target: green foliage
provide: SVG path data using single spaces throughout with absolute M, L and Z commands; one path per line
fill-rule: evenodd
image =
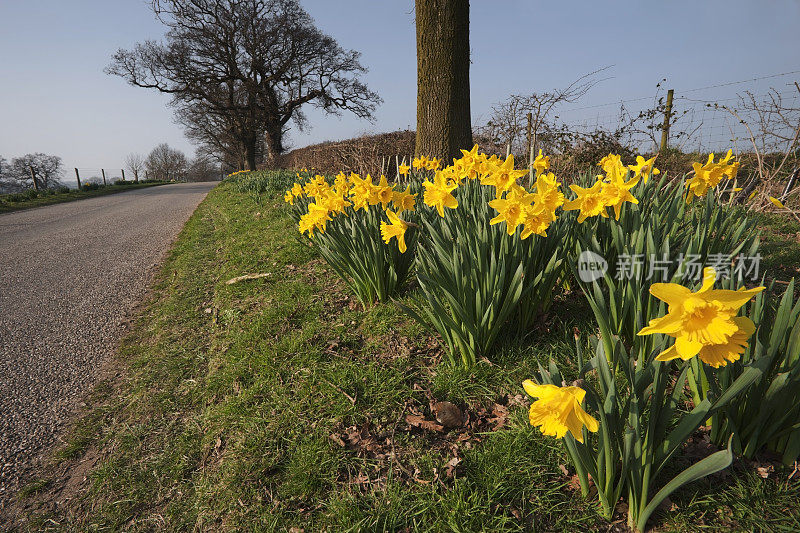
M 712 194 L 693 206 L 687 205 L 681 193 L 682 182 L 669 182 L 664 178 L 639 184 L 634 190 L 641 203 L 637 205 L 626 205 L 618 222 L 612 218 L 596 218 L 578 225 L 576 257 L 586 249 L 606 259 L 609 268 L 601 278 L 592 282 L 579 282 L 596 317 L 608 353 L 612 353 L 609 342 L 612 337 L 619 336 L 628 348 L 636 342 L 637 334 L 651 320 L 663 312 L 663 304 L 649 293 L 650 286 L 655 282 L 691 283 L 702 277 L 702 267 L 718 261 L 727 266 L 740 255 L 751 258 L 757 254 L 760 241 L 755 221 L 745 216 L 743 211 L 718 204 Z M 577 260 L 570 265 L 577 279 Z M 651 264 L 660 270 L 650 271 Z M 615 272 L 614 266 L 624 267 Z
M 492 187 L 480 185 L 476 180 L 470 180 L 458 189 L 459 208 L 445 210 L 444 218 L 431 209 L 425 210 L 423 239 L 419 248 L 416 270 L 422 293 L 415 306 L 406 308 L 410 314 L 422 324 L 443 338 L 451 363 L 472 367 L 479 358 L 489 356 L 503 331 L 513 325 L 518 332 L 527 330 L 539 314 L 547 310 L 552 301 L 557 281 L 562 274 L 564 252 L 569 246 L 569 224 L 559 219 L 550 226 L 547 237 L 533 236 L 521 241 L 518 233 L 508 236 L 504 224 L 490 225 L 492 215 L 487 202 L 494 198 Z
M 243 172 L 230 176 L 229 180 L 233 182 L 238 192 L 249 194 L 259 205 L 263 205 L 266 200 L 282 196 L 285 190 L 291 187 L 296 177 L 292 171 L 284 170 L 260 170 L 256 171 Z
M 354 210 L 352 206 L 345 207 L 343 212 L 335 214 L 327 223 L 324 232 L 317 231 L 302 239 L 316 248 L 325 260 L 348 285 L 365 307 L 377 302 L 386 302 L 398 294 L 407 283 L 412 269 L 419 236 L 418 226 L 409 228 L 405 233 L 406 251 L 401 253 L 396 239 L 387 244 L 382 240 L 380 224 L 389 220 L 380 205 L 373 205 L 363 209 Z M 307 213 L 311 199 L 305 196 L 294 200 L 290 213 L 295 222 L 299 222 L 302 215 Z M 414 225 L 418 215 L 411 211 L 404 211 L 403 218 Z
M 683 485 L 726 468 L 734 458 L 730 446 L 690 466 L 663 484 L 658 474 L 671 470 L 671 459 L 686 441 L 712 415 L 725 407 L 763 374 L 764 363 L 746 366 L 741 373 L 719 396 L 705 399 L 687 413 L 682 410 L 682 398 L 687 381 L 689 362 L 684 362 L 673 382 L 669 365 L 655 360 L 655 356 L 665 347 L 666 338 L 660 336 L 655 348 L 639 342 L 629 353 L 618 339 L 610 344 L 614 354 L 606 354 L 604 345 L 608 345 L 592 337 L 594 355 L 584 362 L 580 341 L 577 341 L 579 376 L 586 394 L 586 401 L 590 413 L 595 412 L 599 415 L 599 428 L 596 436 L 583 429 L 583 444 L 567 433 L 563 439 L 568 454 L 576 469 L 584 495 L 588 495 L 591 478 L 598 488 L 598 495 L 605 517 L 611 518 L 617 501 L 623 496 L 627 500 L 629 526 L 636 531 L 645 531 L 648 519 L 662 501 Z M 540 366 L 537 382 L 561 386 L 564 379 L 557 365 L 551 362 L 547 370 Z M 596 387 L 588 384 L 589 374 L 596 375 Z M 654 487 L 662 487 L 653 495 Z M 619 362 L 615 367 L 609 361 Z
M 750 459 L 765 447 L 779 454 L 787 465 L 794 463 L 800 456 L 800 300 L 794 300 L 795 282 L 793 278 L 780 299 L 773 286 L 767 291 L 761 293 L 749 304 L 747 316 L 757 325 L 757 331 L 740 359 L 717 370 L 719 378 L 719 388 L 709 390 L 710 386 L 706 386 L 701 396 L 706 397 L 728 389 L 733 381 L 744 372 L 747 366 L 756 362 L 764 365 L 765 371 L 761 379 L 743 394 L 736 403 L 730 405 L 711 420 L 711 437 L 714 442 L 720 443 L 732 437 L 735 451 Z M 701 367 L 696 372 L 705 372 Z

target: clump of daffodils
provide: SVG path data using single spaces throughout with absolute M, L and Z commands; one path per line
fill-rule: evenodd
M 226 176 L 229 178 L 242 174 L 245 174 L 251 172 L 250 170 L 241 170 L 230 173 Z
M 696 197 L 702 197 L 706 195 L 708 191 L 713 189 L 725 178 L 728 180 L 734 179 L 738 173 L 739 165 L 738 161 L 730 162 L 733 157 L 732 150 L 729 149 L 725 157 L 716 162 L 714 160 L 715 156 L 713 153 L 709 154 L 706 164 L 702 164 L 698 162 L 693 163 L 693 175 L 685 184 L 687 189 L 686 196 L 687 203 L 689 203 Z
M 608 217 L 607 208 L 613 208 L 615 219 L 619 220 L 623 205 L 627 202 L 638 205 L 638 201 L 630 191 L 635 186 L 642 180 L 646 182 L 651 175 L 656 175 L 661 172 L 653 166 L 655 158 L 646 160 L 641 156 L 637 156 L 637 164 L 626 166 L 622 163 L 620 155 L 610 154 L 601 160 L 599 164 L 605 173 L 597 176 L 594 185 L 586 188 L 571 184 L 570 189 L 576 194 L 576 198 L 567 202 L 564 206 L 564 211 L 579 210 L 578 222 L 581 223 L 587 219 L 595 216 Z M 629 170 L 634 174 L 628 180 Z
M 398 217 L 405 211 L 415 211 L 415 194 L 410 193 L 410 186 L 403 190 L 395 190 L 395 184 L 389 184 L 386 176 L 382 175 L 376 184 L 370 174 L 363 178 L 359 174 L 351 173 L 349 175 L 339 172 L 330 185 L 323 175 L 315 175 L 303 185 L 296 183 L 285 192 L 284 200 L 292 206 L 297 199 L 308 198 L 307 212 L 300 217 L 298 226 L 300 232 L 312 236 L 314 231 L 325 232 L 327 223 L 340 215 L 347 215 L 349 208 L 356 212 L 362 209 L 366 211 L 371 206 L 380 206 L 385 212 L 390 223 L 383 223 L 381 230 L 387 244 L 391 238 L 397 238 L 400 251 L 405 252 L 404 232 L 409 226 Z M 384 231 L 383 225 L 392 226 L 390 230 Z

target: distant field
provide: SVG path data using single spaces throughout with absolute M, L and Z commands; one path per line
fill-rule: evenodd
M 90 189 L 72 190 L 62 192 L 53 190 L 43 191 L 28 191 L 20 193 L 0 195 L 0 213 L 12 212 L 30 208 L 73 201 L 88 198 L 159 185 L 167 183 L 162 181 L 150 181 L 137 183 L 131 182 L 120 184 L 114 184 Z

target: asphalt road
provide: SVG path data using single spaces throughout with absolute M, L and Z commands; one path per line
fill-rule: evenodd
M 66 422 L 79 406 L 80 399 L 93 385 L 103 362 L 110 357 L 123 331 L 126 318 L 146 293 L 153 271 L 188 218 L 215 183 L 187 183 L 160 186 L 0 215 L 0 509 L 28 481 L 27 476 L 41 454 L 55 444 Z

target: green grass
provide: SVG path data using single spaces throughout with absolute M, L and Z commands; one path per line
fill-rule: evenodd
M 143 182 L 137 183 L 129 182 L 124 184 L 114 184 L 88 190 L 70 190 L 66 192 L 56 191 L 40 191 L 37 195 L 36 191 L 30 191 L 25 193 L 0 195 L 0 213 L 4 213 L 55 204 L 68 202 L 142 188 L 165 184 L 167 182 Z M 21 198 L 13 202 L 12 198 Z
M 89 485 L 57 513 L 33 515 L 32 528 L 68 530 L 186 531 L 191 530 L 304 531 L 548 531 L 605 530 L 612 526 L 599 516 L 596 500 L 580 498 L 560 469 L 568 461 L 559 443 L 529 427 L 521 385 L 538 364 L 552 357 L 566 368 L 572 355 L 573 326 L 588 334 L 595 326 L 577 295 L 555 302 L 552 313 L 525 341 L 507 342 L 492 364 L 481 362 L 469 371 L 440 364 L 442 350 L 392 304 L 363 309 L 315 253 L 296 238 L 297 232 L 280 201 L 270 200 L 266 209 L 226 181 L 210 193 L 187 224 L 162 268 L 151 299 L 118 353 L 125 377 L 100 385 L 88 400 L 89 410 L 58 457 L 62 462 L 91 454 L 100 458 L 89 474 Z M 763 480 L 743 465 L 723 480 L 700 480 L 674 495 L 675 509 L 656 515 L 659 530 L 729 529 L 789 530 L 800 528 L 800 478 L 788 481 L 783 473 Z M 409 426 L 404 415 L 417 412 L 431 419 L 430 400 L 449 400 L 469 412 L 471 425 L 441 434 Z M 226 285 L 225 280 L 247 273 L 270 273 L 267 278 Z M 504 426 L 497 429 L 486 412 L 508 410 Z M 33 492 L 50 490 L 44 479 Z M 453 458 L 460 460 L 454 470 L 447 465 Z
M 768 277 L 786 281 L 791 277 L 800 278 L 800 223 L 784 214 L 774 214 L 765 213 L 756 215 L 762 232 L 762 243 L 759 251 L 762 256 L 762 270 Z

